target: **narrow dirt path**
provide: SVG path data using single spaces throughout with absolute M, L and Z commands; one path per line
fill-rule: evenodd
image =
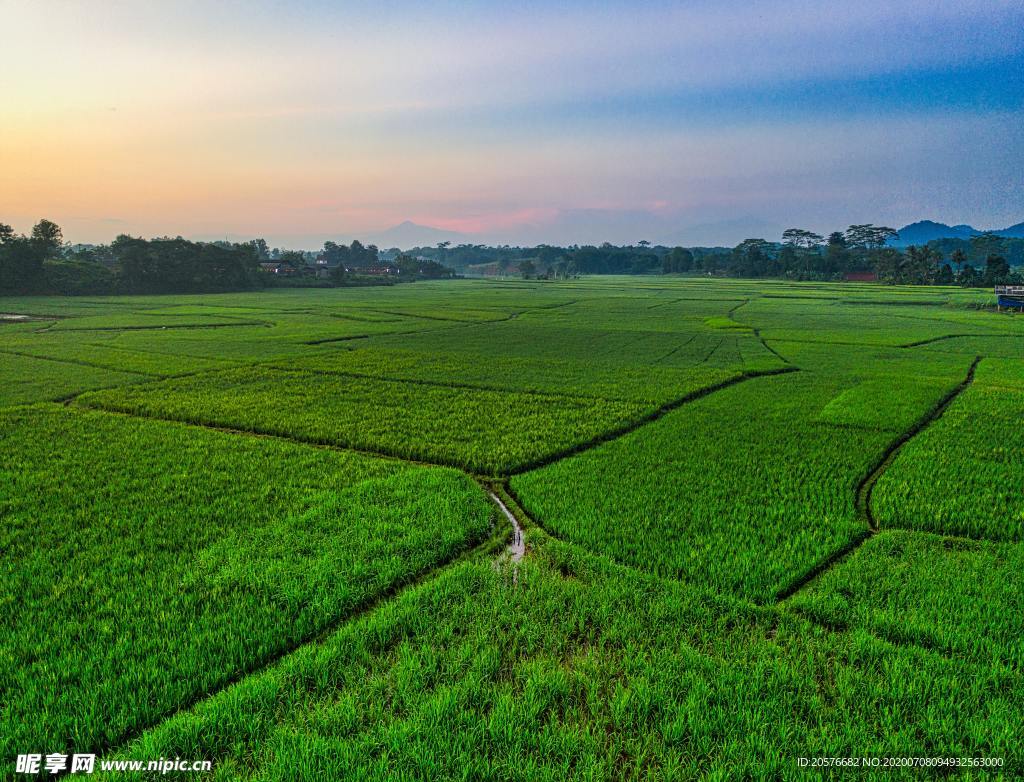
M 510 559 L 514 563 L 519 563 L 525 554 L 525 538 L 523 530 L 518 520 L 494 491 L 489 491 L 489 495 L 492 501 L 496 504 L 513 527 L 513 534 L 512 539 L 507 548 L 507 553 Z

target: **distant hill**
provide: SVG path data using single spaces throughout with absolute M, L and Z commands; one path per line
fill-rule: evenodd
M 416 247 L 433 246 L 440 242 L 447 241 L 457 244 L 461 241 L 466 241 L 466 236 L 461 233 L 418 224 L 407 220 L 397 225 L 368 237 L 367 241 L 371 242 L 381 248 L 397 247 L 406 250 Z
M 1008 228 L 993 232 L 997 235 L 1006 238 L 1024 238 L 1024 221 Z
M 890 246 L 903 247 L 911 245 L 923 245 L 933 240 L 947 238 L 968 239 L 981 233 L 981 232 L 968 225 L 961 225 L 953 226 L 928 220 L 924 220 L 910 224 L 899 229 L 899 238 L 890 242 Z
M 966 224 L 960 224 L 952 226 L 946 224 L 928 220 L 924 220 L 912 223 L 899 229 L 899 238 L 890 242 L 890 246 L 899 247 L 905 247 L 911 245 L 923 245 L 932 240 L 949 238 L 962 239 L 967 239 L 985 232 Z M 990 232 L 1003 238 L 1024 238 L 1024 222 L 1003 229 L 993 230 Z

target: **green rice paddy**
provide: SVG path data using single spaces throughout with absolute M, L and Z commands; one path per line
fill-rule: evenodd
M 1024 558 L 1024 472 L 1019 429 L 1024 416 L 1024 318 L 995 312 L 981 291 L 685 278 L 608 277 L 560 282 L 454 281 L 379 288 L 317 289 L 197 296 L 0 300 L 0 311 L 34 317 L 0 324 L 0 778 L 13 778 L 17 753 L 98 753 L 102 758 L 209 758 L 215 780 L 325 779 L 799 779 L 821 773 L 797 762 L 808 757 L 1000 757 L 1005 779 L 1024 775 Z M 514 534 L 491 492 L 506 504 L 525 533 L 525 557 L 505 548 Z M 867 774 L 911 779 L 936 770 L 897 768 Z

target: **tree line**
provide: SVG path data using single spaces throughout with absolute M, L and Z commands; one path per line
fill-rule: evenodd
M 1013 271 L 1006 256 L 1024 241 L 982 234 L 953 247 L 947 256 L 940 241 L 901 249 L 890 245 L 899 233 L 890 227 L 870 224 L 858 224 L 830 234 L 827 238 L 808 230 L 792 228 L 783 232 L 781 242 L 774 243 L 759 239 L 746 239 L 726 254 L 705 258 L 701 268 L 706 271 L 740 277 L 778 277 L 803 280 L 832 280 L 859 273 L 873 273 L 882 282 L 890 284 L 986 286 L 1020 282 L 1021 274 Z
M 243 243 L 190 241 L 180 237 L 147 239 L 121 235 L 108 245 L 69 246 L 64 242 L 61 227 L 49 220 L 39 220 L 28 236 L 16 233 L 10 226 L 0 222 L 0 294 L 65 294 L 69 295 L 187 293 L 241 291 L 271 286 L 375 284 L 451 275 L 451 270 L 432 260 L 401 254 L 385 264 L 396 272 L 394 279 L 368 277 L 382 265 L 376 246 L 354 241 L 349 245 L 327 241 L 321 252 L 270 249 L 262 238 Z M 283 267 L 286 274 L 267 273 L 263 264 Z
M 489 270 L 505 276 L 513 271 L 525 277 L 561 278 L 583 274 L 694 274 L 737 277 L 828 281 L 841 280 L 848 276 L 876 275 L 880 282 L 895 284 L 986 286 L 1020 282 L 1020 273 L 1012 270 L 1011 266 L 1024 264 L 1024 240 L 984 234 L 968 240 L 936 240 L 924 246 L 901 249 L 890 245 L 899 233 L 893 228 L 871 224 L 857 224 L 825 236 L 794 227 L 783 232 L 780 242 L 749 238 L 732 248 L 652 246 L 647 240 L 629 246 L 587 245 L 525 247 L 439 244 L 434 248 L 421 247 L 414 250 L 418 255 L 444 259 L 460 270 Z
M 1011 267 L 1024 263 L 1024 240 L 982 234 L 967 240 L 944 239 L 902 249 L 891 246 L 898 233 L 890 227 L 863 223 L 823 236 L 801 228 L 786 229 L 778 242 L 749 238 L 732 248 L 652 246 L 647 240 L 620 247 L 611 244 L 525 247 L 439 244 L 403 252 L 396 247 L 382 252 L 373 244 L 326 242 L 320 251 L 270 249 L 262 238 L 243 243 L 190 241 L 180 237 L 145 239 L 122 235 L 106 246 L 67 246 L 59 226 L 48 220 L 39 220 L 28 236 L 15 233 L 11 227 L 0 222 L 0 294 L 199 293 L 254 289 L 274 285 L 344 285 L 368 282 L 365 272 L 394 275 L 387 282 L 454 275 L 453 268 L 469 272 L 488 268 L 503 275 L 513 271 L 526 277 L 564 278 L 584 274 L 687 274 L 825 281 L 868 272 L 891 284 L 987 286 L 1002 284 L 1024 284 L 1020 272 Z M 263 274 L 269 262 L 286 274 Z

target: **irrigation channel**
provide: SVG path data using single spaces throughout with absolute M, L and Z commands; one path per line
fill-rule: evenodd
M 494 492 L 490 492 L 489 496 L 498 506 L 513 527 L 513 535 L 507 549 L 507 554 L 513 563 L 519 563 L 525 554 L 525 538 L 521 525 L 514 515 Z
M 490 498 L 498 507 L 512 526 L 513 532 L 511 540 L 506 549 L 505 556 L 494 561 L 494 566 L 497 570 L 506 556 L 513 566 L 512 580 L 514 586 L 518 584 L 518 564 L 525 555 L 525 536 L 521 525 L 516 517 L 494 491 L 488 490 Z

